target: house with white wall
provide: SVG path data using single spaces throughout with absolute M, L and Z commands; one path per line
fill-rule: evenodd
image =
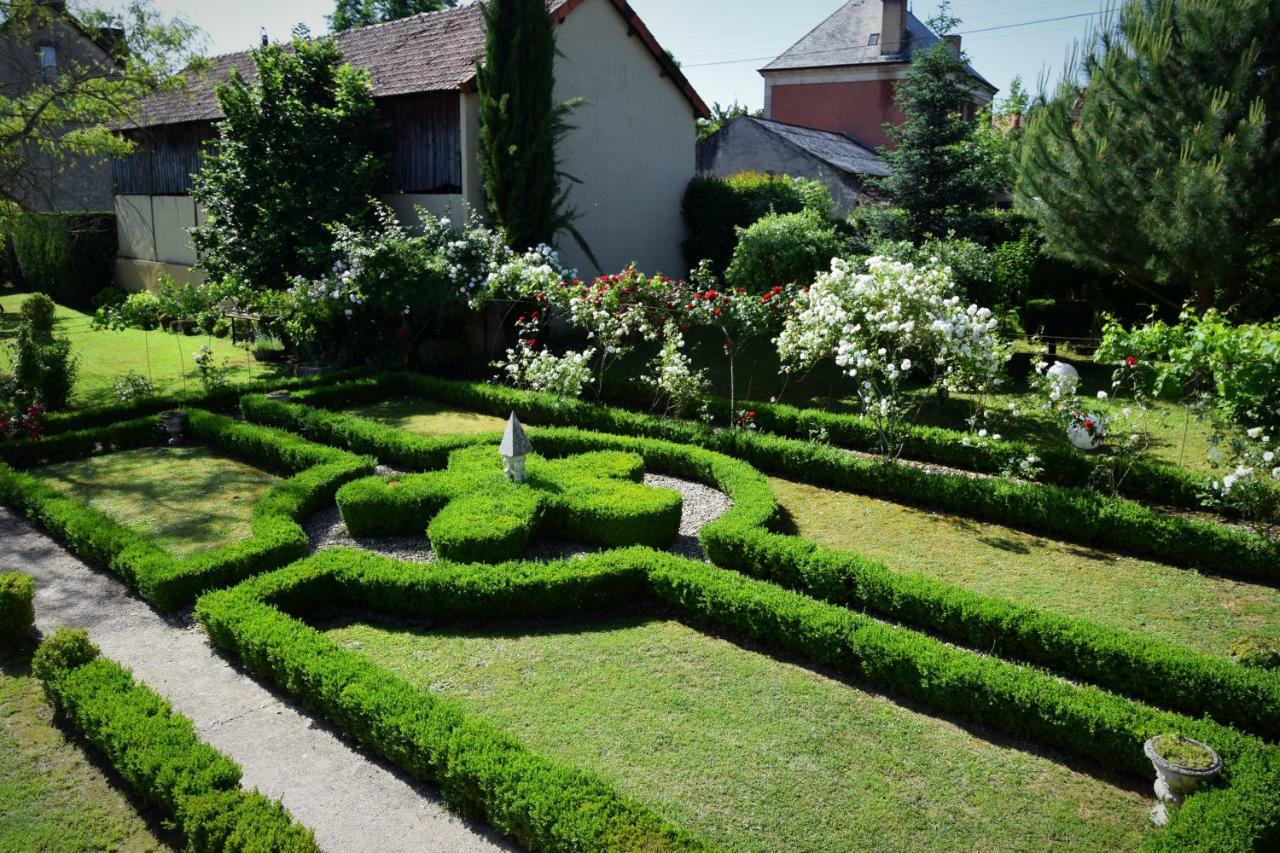
M 682 276 L 680 204 L 686 187 L 695 172 L 696 120 L 709 114 L 705 103 L 625 0 L 548 0 L 548 11 L 557 25 L 556 99 L 582 98 L 583 104 L 570 116 L 573 129 L 557 149 L 563 169 L 579 181 L 571 187 L 570 203 L 581 214 L 577 226 L 606 271 L 617 271 L 636 260 L 644 270 Z M 459 219 L 470 209 L 485 209 L 478 164 L 479 100 L 475 84 L 477 67 L 484 57 L 485 31 L 482 8 L 471 5 L 339 33 L 335 38 L 347 62 L 370 72 L 373 98 L 390 126 L 391 147 L 383 199 L 408 222 L 418 207 Z M 122 131 L 138 144 L 133 155 L 113 163 L 114 198 L 119 232 L 118 284 L 132 290 L 152 288 L 164 274 L 181 281 L 199 281 L 198 259 L 188 233 L 202 215 L 190 195 L 193 173 L 199 170 L 202 144 L 215 138 L 220 112 L 215 89 L 235 69 L 253 81 L 253 56 L 246 52 L 214 58 L 182 91 L 165 91 L 150 98 L 135 123 Z M 586 275 L 596 271 L 572 239 L 560 245 L 563 259 Z

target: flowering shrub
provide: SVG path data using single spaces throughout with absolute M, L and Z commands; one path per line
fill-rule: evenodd
M 923 384 L 932 389 L 990 391 L 1002 383 L 1002 369 L 1011 352 L 996 331 L 998 324 L 989 309 L 962 303 L 949 269 L 931 266 L 919 267 L 874 256 L 867 261 L 865 273 L 844 259 L 833 259 L 831 270 L 795 298 L 795 306 L 776 342 L 785 369 L 804 368 L 830 356 L 855 383 L 860 402 L 877 427 L 882 455 L 887 462 L 899 457 L 905 438 L 904 429 L 923 398 L 918 394 L 911 403 L 905 392 L 908 383 Z
M 650 363 L 648 373 L 641 377 L 641 382 L 655 391 L 653 410 L 670 416 L 684 417 L 695 411 L 705 415 L 705 399 L 709 392 L 709 383 L 706 370 L 694 370 L 692 360 L 685 351 L 685 338 L 678 323 L 669 320 L 662 329 L 662 348 Z
M 0 443 L 39 439 L 43 433 L 44 429 L 45 408 L 41 405 L 36 404 L 17 410 L 11 414 L 0 408 Z
M 127 403 L 137 399 L 152 396 L 157 392 L 153 382 L 146 376 L 134 370 L 130 370 L 123 375 L 117 378 L 113 384 L 113 390 L 116 397 L 121 403 Z
M 406 358 L 421 338 L 437 332 L 464 312 L 472 291 L 457 287 L 438 248 L 440 223 L 434 221 L 429 235 L 411 236 L 396 220 L 390 209 L 378 208 L 378 227 L 361 231 L 342 225 L 334 230 L 334 262 L 331 270 L 318 280 L 295 280 L 284 308 L 284 326 L 289 339 L 309 357 L 345 363 Z
M 231 384 L 231 374 L 233 370 L 230 364 L 230 359 L 225 357 L 218 363 L 209 344 L 203 344 L 193 355 L 198 377 L 203 387 L 206 392 L 213 392 L 224 389 Z

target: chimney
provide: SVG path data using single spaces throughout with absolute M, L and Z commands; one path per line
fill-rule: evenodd
M 953 54 L 958 57 L 961 53 L 962 37 L 956 34 L 943 35 L 943 41 L 946 43 Z
M 883 0 L 883 16 L 879 42 L 881 55 L 892 55 L 900 53 L 906 49 L 906 0 Z

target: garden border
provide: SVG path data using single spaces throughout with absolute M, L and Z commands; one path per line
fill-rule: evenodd
M 320 853 L 311 832 L 295 822 L 283 805 L 255 791 L 241 790 L 242 770 L 233 760 L 199 739 L 193 723 L 147 686 L 135 680 L 130 670 L 102 656 L 82 632 L 64 629 L 52 635 L 37 651 L 32 663 L 46 695 L 62 717 L 96 749 L 140 797 L 172 817 L 194 853 L 222 853 L 226 851 L 272 850 L 281 853 Z
M 1280 751 L 1225 726 L 1157 710 L 1091 686 L 1076 686 L 1028 667 L 952 647 L 942 641 L 716 567 L 640 547 L 554 563 L 511 563 L 500 566 L 414 565 L 359 551 L 334 550 L 201 598 L 195 613 L 214 644 L 236 655 L 247 669 L 308 704 L 352 737 L 420 778 L 438 781 L 451 804 L 534 849 L 555 846 L 569 836 L 591 848 L 614 847 L 620 831 L 635 839 L 638 827 L 654 827 L 625 800 L 612 798 L 596 779 L 555 768 L 490 726 L 474 722 L 454 704 L 413 687 L 325 637 L 290 614 L 335 605 L 399 617 L 483 619 L 580 615 L 600 607 L 658 600 L 692 622 L 804 657 L 948 714 L 1048 746 L 1107 769 L 1149 777 L 1152 773 L 1141 744 L 1156 733 L 1175 732 L 1212 744 L 1225 759 L 1224 784 L 1192 795 L 1149 846 L 1155 849 L 1251 850 L 1276 838 L 1280 807 L 1271 794 L 1280 780 Z M 663 841 L 689 840 L 664 829 Z
M 538 449 L 552 454 L 616 448 L 640 453 L 648 465 L 660 471 L 697 480 L 724 490 L 734 502 L 734 510 L 704 528 L 700 538 L 710 558 L 722 567 L 778 582 L 837 605 L 868 610 L 891 620 L 929 630 L 962 645 L 1011 656 L 1168 708 L 1194 714 L 1203 713 L 1271 739 L 1280 739 L 1280 677 L 1144 635 L 1020 605 L 913 574 L 893 571 L 880 563 L 763 529 L 777 511 L 771 490 L 761 474 L 749 464 L 712 450 L 663 440 L 544 427 L 538 431 Z M 497 441 L 496 434 L 456 438 L 426 438 L 372 421 L 305 405 L 318 398 L 326 402 L 381 399 L 390 393 L 374 380 L 325 387 L 288 403 L 250 395 L 241 400 L 245 418 L 303 432 L 320 441 L 345 446 L 412 468 L 440 468 L 455 445 Z M 538 400 L 538 395 L 503 389 L 506 401 L 520 406 L 519 394 Z M 623 411 L 623 420 L 640 417 Z
M 271 471 L 293 475 L 274 486 L 252 506 L 251 538 L 225 545 L 213 551 L 179 558 L 139 531 L 77 501 L 18 468 L 156 445 L 162 434 L 155 418 L 140 418 L 104 428 L 64 433 L 47 439 L 7 446 L 0 456 L 0 502 L 20 512 L 89 563 L 111 570 L 154 605 L 165 610 L 179 609 L 213 586 L 227 586 L 255 573 L 277 568 L 307 555 L 310 540 L 298 523 L 331 501 L 337 489 L 346 482 L 373 473 L 376 461 L 305 440 L 287 432 L 244 423 L 205 410 L 188 409 L 190 436 Z

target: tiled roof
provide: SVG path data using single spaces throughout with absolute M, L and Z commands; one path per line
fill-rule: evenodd
M 485 30 L 482 6 L 477 3 L 437 12 L 425 13 L 391 22 L 344 31 L 334 37 L 347 62 L 370 73 L 373 97 L 380 98 L 434 91 L 456 91 L 472 82 L 485 50 Z M 147 99 L 135 126 L 142 127 L 221 119 L 215 92 L 217 86 L 227 80 L 233 68 L 251 82 L 257 77 L 251 52 L 246 51 L 212 58 L 205 69 L 189 76 L 185 91 L 160 92 Z M 624 0 L 612 0 L 674 82 L 687 95 L 695 109 L 706 115 L 706 108 L 683 75 L 666 56 Z M 549 14 L 562 21 L 583 0 L 547 0 Z
M 881 32 L 883 21 L 883 0 L 850 0 L 832 15 L 763 69 L 762 73 L 785 70 L 825 68 L 904 62 L 917 52 L 929 49 L 940 41 L 939 37 L 909 11 L 906 16 L 909 37 L 896 46 L 885 43 L 883 47 L 891 47 L 890 53 L 883 53 L 881 44 L 870 45 L 871 35 L 878 35 L 880 41 L 888 38 Z M 994 87 L 970 65 L 967 70 L 974 78 L 994 91 Z
M 818 159 L 844 172 L 857 175 L 886 176 L 891 173 L 889 167 L 879 155 L 842 134 L 792 125 L 751 117 L 745 117 L 740 120 L 753 122 L 766 131 L 779 137 Z

